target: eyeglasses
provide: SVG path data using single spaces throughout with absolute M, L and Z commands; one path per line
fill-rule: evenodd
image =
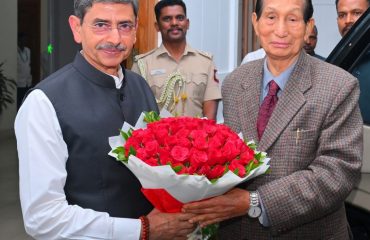
M 113 28 L 111 24 L 104 22 L 96 22 L 95 24 L 89 25 L 92 29 L 94 33 L 101 35 L 104 35 L 110 33 L 113 29 L 117 29 L 120 34 L 123 35 L 129 35 L 135 29 L 135 25 L 133 23 L 129 22 L 125 22 L 118 24 L 116 28 Z

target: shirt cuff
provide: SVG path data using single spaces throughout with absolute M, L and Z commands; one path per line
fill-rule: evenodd
M 271 225 L 267 215 L 262 201 L 260 197 L 259 196 L 259 200 L 262 212 L 259 218 L 259 222 L 265 227 L 270 227 Z
M 117 218 L 116 218 L 114 218 L 113 227 L 113 235 L 112 239 L 115 240 L 138 240 L 140 239 L 141 227 L 141 221 L 138 219 Z

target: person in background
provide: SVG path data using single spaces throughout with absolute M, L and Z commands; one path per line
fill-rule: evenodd
M 339 31 L 342 37 L 346 34 L 353 25 L 369 7 L 370 5 L 370 0 L 337 0 L 335 1 L 337 13 L 337 22 Z
M 369 8 L 370 4 L 370 0 L 336 0 L 337 20 L 338 30 L 343 38 L 356 22 Z M 364 124 L 370 124 L 370 104 L 369 106 L 370 92 L 366 90 L 370 88 L 370 81 L 368 81 L 368 76 L 370 76 L 370 49 L 360 58 L 351 72 L 359 81 L 360 87 L 360 93 L 359 104 L 364 122 Z M 368 215 L 361 210 L 351 204 L 346 204 L 346 212 L 352 232 L 353 232 L 354 239 L 370 239 L 370 221 Z
M 346 198 L 359 181 L 363 152 L 363 124 L 358 103 L 360 93 L 358 80 L 346 71 L 309 55 L 303 50 L 304 40 L 309 34 L 314 24 L 313 17 L 313 6 L 311 0 L 257 0 L 252 19 L 253 26 L 266 53 L 266 57 L 240 66 L 225 79 L 222 88 L 225 124 L 229 126 L 236 132 L 241 132 L 246 139 L 253 139 L 257 141 L 258 150 L 266 152 L 271 159 L 269 172 L 243 184 L 225 194 L 202 202 L 185 204 L 183 212 L 197 214 L 189 221 L 198 223 L 202 226 L 221 221 L 219 238 L 225 240 L 254 239 L 350 239 L 351 233 L 348 226 L 344 204 Z
M 185 239 L 195 226 L 187 221 L 193 215 L 180 213 L 174 214 L 161 213 L 152 206 L 142 193 L 140 182 L 125 166 L 108 155 L 110 149 L 108 138 L 117 134 L 124 121 L 134 124 L 143 111 L 158 111 L 154 96 L 146 82 L 142 77 L 120 66 L 121 62 L 129 56 L 136 39 L 137 15 L 138 10 L 137 1 L 129 0 L 74 0 L 74 15 L 68 17 L 75 41 L 82 45 L 82 50 L 76 54 L 74 61 L 39 83 L 28 95 L 18 113 L 15 122 L 15 129 L 19 159 L 20 197 L 25 229 L 34 239 L 113 239 L 117 240 L 162 239 Z
M 370 5 L 370 0 L 336 0 L 337 20 L 338 28 L 340 33 L 343 37 L 352 27 L 357 20 L 369 9 Z M 362 57 L 356 65 L 356 67 L 352 70 L 352 74 L 359 79 L 360 85 L 360 89 L 369 89 L 369 82 L 367 79 L 370 63 L 370 50 L 368 50 L 366 54 Z M 370 116 L 370 108 L 368 102 L 369 97 L 370 99 L 370 93 L 367 91 L 361 91 L 359 100 L 360 104 L 360 108 L 365 122 L 369 122 Z
M 19 33 L 18 36 L 18 42 L 17 69 L 17 109 L 19 109 L 22 103 L 24 97 L 26 93 L 30 88 L 32 84 L 31 65 L 31 53 L 30 49 L 26 46 L 26 35 L 23 33 Z
M 218 103 L 221 98 L 221 94 L 212 57 L 210 54 L 193 48 L 186 42 L 186 34 L 189 27 L 189 20 L 186 15 L 186 4 L 181 0 L 162 0 L 157 3 L 155 7 L 156 22 L 155 26 L 158 32 L 161 32 L 162 42 L 161 46 L 144 54 L 136 56 L 132 71 L 139 73 L 147 80 L 157 100 L 159 107 L 166 109 L 176 116 L 206 117 L 209 119 L 216 119 Z
M 314 51 L 316 47 L 317 42 L 318 32 L 316 25 L 315 24 L 307 38 L 306 40 L 305 38 L 304 50 L 310 55 L 322 60 L 325 60 L 325 58 L 315 53 L 315 51 Z

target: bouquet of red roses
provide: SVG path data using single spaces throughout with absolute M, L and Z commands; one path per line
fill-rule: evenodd
M 149 201 L 158 209 L 164 212 L 180 212 L 183 203 L 201 200 L 220 195 L 226 192 L 241 183 L 266 172 L 269 167 L 266 153 L 257 151 L 254 142 L 245 142 L 241 135 L 237 135 L 228 127 L 222 124 L 216 124 L 214 120 L 186 117 L 170 117 L 169 113 L 163 111 L 160 118 L 154 111 L 141 115 L 134 128 L 126 122 L 121 131 L 121 136 L 113 137 L 109 139 L 112 150 L 109 154 L 126 165 L 140 181 L 142 186 L 142 191 Z

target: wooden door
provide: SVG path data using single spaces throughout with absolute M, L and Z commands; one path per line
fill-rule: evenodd
M 126 65 L 127 68 L 131 68 L 134 56 L 147 52 L 157 47 L 158 41 L 158 35 L 154 25 L 155 21 L 156 22 L 155 18 L 154 7 L 158 0 L 139 0 L 139 11 L 138 15 L 139 23 L 138 21 L 137 39 L 136 43 L 132 52 L 131 57 L 127 60 Z
M 256 0 L 243 0 L 242 21 L 242 59 L 248 53 L 258 49 L 260 47 L 255 33 L 253 27 L 251 18 L 253 13 Z
M 41 5 L 40 0 L 18 0 L 18 33 L 23 33 L 26 37 L 26 47 L 30 48 L 31 54 L 31 65 L 32 83 L 33 85 L 37 84 L 40 80 L 40 19 L 40 9 Z

